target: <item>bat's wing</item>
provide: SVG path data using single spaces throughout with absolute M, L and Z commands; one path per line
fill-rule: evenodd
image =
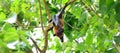
M 57 26 L 59 25 L 59 17 L 55 14 L 52 19 L 52 20 L 56 27 Z

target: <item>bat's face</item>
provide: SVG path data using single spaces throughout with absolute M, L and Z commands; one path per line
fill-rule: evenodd
M 59 39 L 60 37 L 61 42 L 63 42 L 63 35 L 64 29 L 62 28 L 60 28 L 58 34 L 57 32 Z
M 60 38 L 60 39 L 62 43 L 64 39 L 63 40 L 63 35 L 64 29 L 62 28 L 60 28 L 56 26 L 54 26 L 53 30 L 55 34 L 54 36 L 56 36 Z
M 59 34 L 56 36 L 59 37 L 62 43 L 64 41 L 63 34 L 63 33 Z

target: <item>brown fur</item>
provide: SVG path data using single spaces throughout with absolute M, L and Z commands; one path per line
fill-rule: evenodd
M 61 27 L 63 30 L 64 26 L 63 19 L 61 17 L 59 23 L 60 21 L 60 28 L 57 26 L 54 26 L 53 28 L 54 34 L 60 38 L 63 37 L 63 32 L 59 34 L 58 35 L 59 31 L 59 30 Z

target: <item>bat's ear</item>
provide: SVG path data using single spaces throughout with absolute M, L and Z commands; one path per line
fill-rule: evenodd
M 64 40 L 63 35 L 60 39 L 62 43 Z

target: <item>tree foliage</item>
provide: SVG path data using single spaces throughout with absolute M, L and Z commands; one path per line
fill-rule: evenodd
M 63 20 L 64 18 L 64 38 L 65 40 L 62 44 L 59 39 L 60 38 L 54 37 L 53 36 L 53 32 L 51 31 L 50 30 L 47 36 L 48 36 L 48 44 L 47 48 L 46 53 L 53 52 L 61 53 L 62 52 L 69 53 L 73 52 L 78 53 L 86 53 L 84 52 L 93 53 L 120 53 L 120 1 L 118 0 L 76 0 L 75 2 L 69 5 L 66 9 L 64 13 Z M 45 35 L 42 31 L 41 23 L 43 24 L 43 28 L 45 28 L 47 27 L 49 23 L 48 22 L 54 14 L 58 12 L 60 8 L 64 6 L 66 2 L 70 1 L 68 0 L 40 0 L 40 2 L 39 4 L 39 0 L 0 0 L 0 53 L 38 53 L 34 51 L 38 51 L 36 48 L 35 44 L 33 44 L 33 41 L 29 38 L 32 37 L 39 48 L 40 49 L 44 48 L 45 40 Z M 40 7 L 41 9 L 42 14 L 40 12 Z M 42 16 L 42 21 L 40 17 L 41 17 Z M 41 6 L 39 6 L 40 3 Z

